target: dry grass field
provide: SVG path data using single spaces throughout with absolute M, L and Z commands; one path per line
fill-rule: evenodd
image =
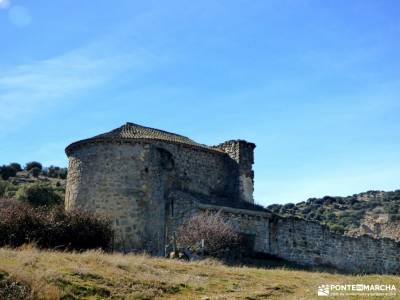
M 49 251 L 42 251 L 29 247 L 23 249 L 15 250 L 0 248 L 0 299 L 140 299 L 322 299 L 317 294 L 317 286 L 321 284 L 353 284 L 357 283 L 370 284 L 393 284 L 400 288 L 400 277 L 375 275 L 355 276 L 324 272 L 308 271 L 279 267 L 264 268 L 227 266 L 217 261 L 209 260 L 198 262 L 187 262 L 137 255 L 108 254 L 97 251 L 91 251 L 83 253 L 73 253 Z

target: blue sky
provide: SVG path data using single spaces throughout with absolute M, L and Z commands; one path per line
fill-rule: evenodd
M 347 195 L 372 189 L 393 190 L 400 187 L 400 1 L 340 1 L 233 0 L 173 1 L 88 1 L 0 0 L 0 163 L 40 161 L 46 165 L 68 165 L 63 149 L 71 142 L 113 129 L 128 121 L 183 134 L 199 142 L 212 145 L 230 139 L 242 138 L 257 144 L 255 170 L 255 199 L 260 204 L 295 202 L 326 195 Z

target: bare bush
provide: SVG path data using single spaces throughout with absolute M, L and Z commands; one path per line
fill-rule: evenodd
M 73 250 L 82 250 L 99 248 L 108 249 L 112 248 L 113 236 L 113 232 L 110 221 L 82 211 L 66 211 L 60 206 L 49 209 L 45 207 L 33 207 L 27 204 L 14 200 L 0 200 L 0 247 L 5 246 L 18 247 L 24 244 L 30 243 L 34 243 L 40 248 L 51 248 Z
M 234 229 L 231 223 L 219 213 L 205 212 L 196 215 L 187 220 L 178 230 L 177 239 L 179 247 L 190 249 L 195 252 L 204 252 L 205 255 L 216 256 L 220 256 L 235 250 L 238 246 L 239 242 L 239 235 Z M 204 248 L 202 248 L 201 241 L 204 240 Z

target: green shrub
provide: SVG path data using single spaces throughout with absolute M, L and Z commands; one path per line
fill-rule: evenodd
M 0 180 L 0 197 L 10 198 L 14 197 L 16 193 L 18 190 L 18 186 L 6 181 Z
M 280 209 L 281 209 L 281 205 L 277 204 L 273 204 L 271 205 L 270 205 L 266 208 L 268 209 L 275 213 L 279 213 Z
M 389 221 L 391 222 L 395 221 L 399 221 L 400 219 L 400 214 L 389 214 Z
M 29 173 L 34 177 L 36 177 L 36 178 L 40 175 L 41 171 L 38 167 L 32 167 L 34 168 L 30 169 Z
M 330 230 L 337 233 L 342 234 L 344 233 L 345 229 L 344 227 L 338 224 L 333 224 L 329 226 Z
M 67 168 L 61 168 L 59 172 L 58 178 L 59 177 L 61 179 L 65 179 L 67 178 L 68 170 Z
M 1 180 L 0 181 L 0 197 L 3 197 L 9 184 L 8 182 Z
M 11 163 L 8 165 L 15 170 L 17 172 L 23 171 L 22 170 L 22 168 L 20 164 L 15 162 Z
M 50 167 L 44 169 L 42 173 L 46 176 L 48 177 L 55 178 L 66 179 L 67 175 L 67 168 L 62 168 L 55 166 L 51 165 Z
M 62 203 L 63 199 L 60 194 L 56 192 L 54 188 L 47 184 L 37 183 L 28 184 L 24 185 L 20 188 L 18 190 L 15 195 L 18 200 L 28 203 L 33 206 L 53 206 Z
M 287 210 L 288 209 L 293 209 L 295 206 L 296 205 L 292 203 L 288 203 L 283 205 L 283 209 Z
M 0 166 L 0 175 L 3 180 L 6 180 L 10 178 L 10 177 L 14 177 L 16 174 L 17 173 L 15 169 L 9 166 L 3 165 L 4 166 Z
M 42 164 L 36 161 L 31 161 L 33 162 L 28 162 L 25 167 L 26 172 L 27 171 L 31 171 L 30 170 L 36 167 L 37 168 L 41 170 L 43 169 Z
M 5 192 L 3 196 L 7 198 L 14 198 L 19 188 L 19 186 L 17 185 L 12 184 L 8 184 L 8 186 L 6 188 Z
M 392 203 L 385 203 L 384 206 L 384 211 L 389 214 L 397 214 L 399 210 L 399 204 L 394 202 L 390 202 Z

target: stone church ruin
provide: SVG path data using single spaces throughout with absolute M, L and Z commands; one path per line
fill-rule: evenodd
M 146 251 L 155 255 L 163 255 L 165 246 L 179 226 L 192 215 L 202 211 L 219 211 L 228 217 L 238 232 L 252 237 L 253 251 L 274 256 L 303 265 L 314 266 L 326 265 L 345 271 L 357 273 L 400 273 L 400 244 L 390 239 L 376 239 L 366 236 L 355 238 L 335 234 L 323 225 L 296 218 L 282 218 L 262 207 L 254 204 L 253 195 L 254 174 L 252 168 L 254 157 L 255 144 L 240 140 L 230 140 L 216 146 L 203 145 L 183 136 L 131 123 L 126 124 L 112 131 L 70 144 L 66 149 L 69 162 L 65 204 L 67 209 L 77 208 L 109 216 L 113 221 L 116 234 L 116 246 L 121 251 Z

